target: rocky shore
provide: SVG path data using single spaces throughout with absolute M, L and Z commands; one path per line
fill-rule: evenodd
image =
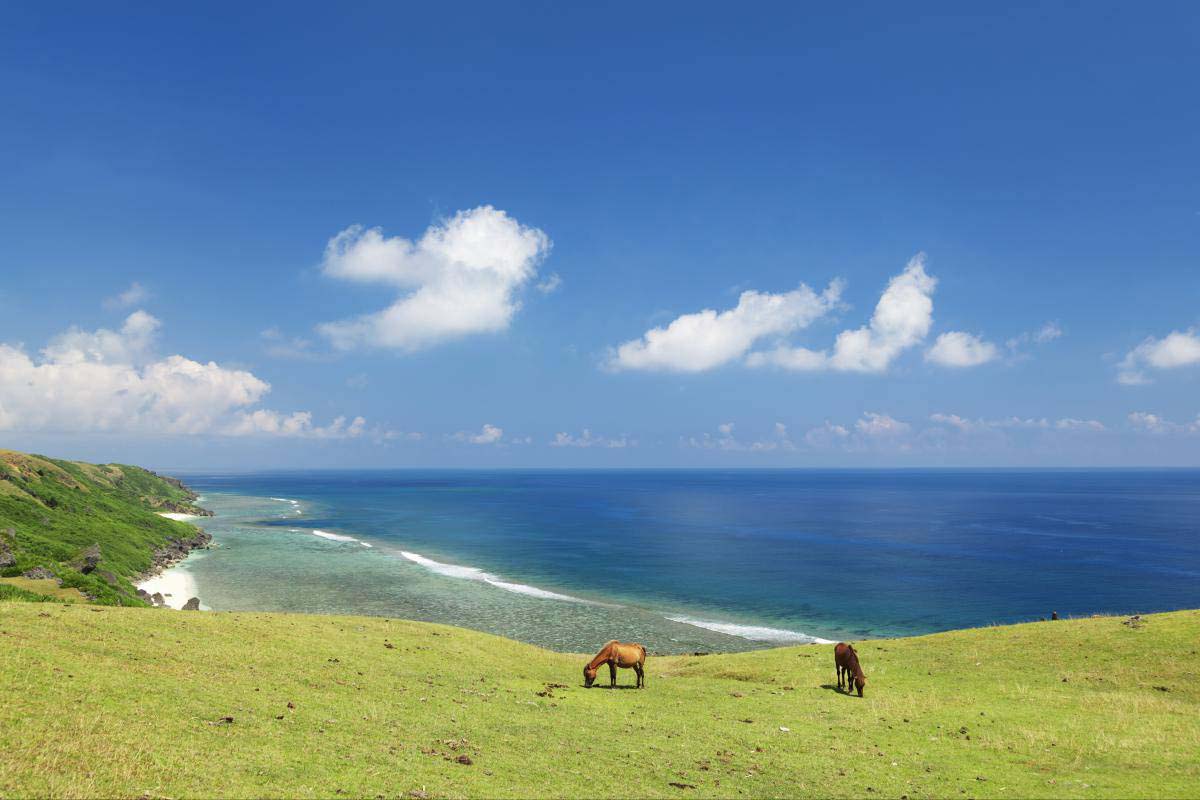
M 197 528 L 192 536 L 170 539 L 166 545 L 155 550 L 153 554 L 151 567 L 133 582 L 140 585 L 161 574 L 171 567 L 186 559 L 193 550 L 206 549 L 211 545 L 212 535 Z M 137 593 L 140 598 L 157 606 L 165 606 L 165 600 L 160 593 L 151 594 L 139 587 Z M 193 597 L 183 606 L 184 610 L 199 610 L 199 600 Z

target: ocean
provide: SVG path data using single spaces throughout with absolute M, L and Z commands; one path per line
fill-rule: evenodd
M 565 651 L 592 651 L 611 638 L 640 641 L 655 653 L 734 651 L 812 641 L 923 634 L 948 629 L 1097 613 L 1142 613 L 1200 606 L 1200 470 L 836 470 L 409 471 L 399 470 L 181 474 L 217 516 L 195 521 L 213 534 L 216 548 L 193 555 L 182 567 L 205 606 L 214 610 L 263 610 L 404 617 L 470 627 Z

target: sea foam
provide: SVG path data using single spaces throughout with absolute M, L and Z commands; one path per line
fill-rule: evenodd
M 432 572 L 448 577 L 478 581 L 509 592 L 537 598 L 579 603 L 588 603 L 589 601 L 523 584 L 505 581 L 494 575 L 478 568 L 443 563 L 412 552 L 400 551 L 400 555 Z
M 372 548 L 371 544 L 364 542 L 353 537 L 341 534 L 332 533 L 316 529 L 310 532 L 315 536 L 334 541 L 350 543 L 356 543 L 367 548 Z
M 811 643 L 828 644 L 832 641 L 795 631 L 761 626 L 753 626 L 702 620 L 680 615 L 668 615 L 666 619 L 749 640 L 798 644 Z

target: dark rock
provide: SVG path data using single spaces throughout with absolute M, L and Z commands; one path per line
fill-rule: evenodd
M 51 571 L 44 567 L 36 567 L 23 573 L 23 577 L 34 579 L 55 579 L 57 576 Z
M 132 581 L 136 583 L 154 576 L 186 558 L 192 550 L 206 548 L 211 542 L 211 535 L 197 528 L 193 535 L 180 539 L 170 538 L 165 545 L 155 550 L 151 558 L 151 567 Z
M 151 595 L 143 589 L 138 588 L 136 591 L 136 596 L 140 599 L 146 602 L 151 603 L 153 602 Z
M 193 597 L 188 599 L 181 610 L 186 611 L 198 611 L 200 605 L 198 597 Z
M 119 586 L 119 579 L 115 574 L 107 570 L 96 570 L 95 574 L 100 577 L 111 586 L 115 587 Z
M 467 765 L 471 765 L 473 762 L 471 758 L 467 754 L 462 754 L 457 757 L 456 761 L 460 764 Z
M 156 592 L 152 595 L 151 600 L 155 606 L 163 606 L 165 603 L 165 599 L 160 592 Z
M 102 557 L 99 545 L 94 543 L 78 558 L 70 565 L 75 569 L 84 574 L 89 574 L 95 570 Z

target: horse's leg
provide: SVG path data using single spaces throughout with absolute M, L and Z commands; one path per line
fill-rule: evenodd
M 636 684 L 637 688 L 643 688 L 644 682 L 644 674 L 642 665 L 640 663 L 636 663 L 634 667 L 637 678 Z
M 610 688 L 615 688 L 617 684 L 617 666 L 615 661 L 609 661 L 610 675 Z
M 837 684 L 839 689 L 843 689 L 844 685 L 843 670 L 842 666 L 840 665 L 836 665 L 837 675 Z

